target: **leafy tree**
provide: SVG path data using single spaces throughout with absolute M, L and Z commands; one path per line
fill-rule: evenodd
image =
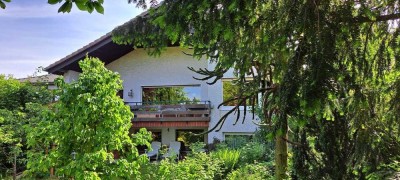
M 325 175 L 332 179 L 365 178 L 368 173 L 374 172 L 379 164 L 390 164 L 391 158 L 399 154 L 399 100 L 400 96 L 399 63 L 400 56 L 399 35 L 399 2 L 391 0 L 361 1 L 356 0 L 342 1 L 324 1 L 316 0 L 294 1 L 290 0 L 274 1 L 213 0 L 195 1 L 165 0 L 162 5 L 148 15 L 137 18 L 114 31 L 114 40 L 120 43 L 151 48 L 153 54 L 160 54 L 169 42 L 178 43 L 184 47 L 193 47 L 193 57 L 206 56 L 216 63 L 216 68 L 212 70 L 204 69 L 193 70 L 205 76 L 200 80 L 211 80 L 210 84 L 217 82 L 229 68 L 234 68 L 240 92 L 232 101 L 244 102 L 249 99 L 254 104 L 261 93 L 264 125 L 274 127 L 275 146 L 276 178 L 281 179 L 287 177 L 287 142 L 293 146 L 294 156 L 294 169 L 291 173 L 294 178 L 320 178 Z M 223 125 L 227 116 L 224 116 L 213 130 Z M 142 6 L 145 0 L 131 1 Z M 252 76 L 253 81 L 249 81 L 248 76 Z M 293 133 L 288 134 L 289 126 Z M 238 111 L 238 107 L 229 112 Z
M 27 104 L 32 103 L 46 104 L 52 101 L 53 93 L 46 88 L 48 87 L 41 85 L 33 85 L 29 83 L 22 83 L 10 76 L 0 75 L 0 163 L 0 174 L 7 173 L 12 166 L 14 179 L 18 170 L 24 169 L 25 164 L 26 140 L 25 136 L 26 132 L 23 127 L 24 125 L 29 123 L 29 119 L 32 115 L 30 111 L 27 108 Z
M 28 82 L 22 83 L 10 76 L 0 75 L 0 109 L 16 110 L 20 108 L 24 109 L 26 103 L 34 103 L 45 104 L 49 103 L 53 100 L 53 96 L 52 92 L 48 90 L 46 84 L 33 85 Z
M 21 112 L 15 111 L 15 112 L 4 109 L 0 109 L 0 140 L 1 144 L 0 148 L 2 164 L 1 165 L 3 166 L 1 172 L 8 169 L 6 164 L 11 163 L 12 167 L 13 177 L 15 180 L 17 171 L 17 166 L 23 162 L 23 158 L 22 149 L 25 132 L 23 130 L 23 125 L 25 122 L 23 116 L 25 115 Z
M 118 74 L 106 69 L 101 61 L 95 58 L 87 58 L 79 63 L 82 70 L 79 79 L 75 82 L 69 84 L 60 79 L 57 80 L 59 101 L 54 108 L 54 114 L 50 114 L 41 122 L 29 134 L 29 146 L 33 149 L 48 149 L 48 156 L 42 151 L 32 152 L 29 157 L 28 162 L 29 173 L 33 175 L 36 173 L 45 171 L 53 167 L 56 169 L 56 174 L 60 176 L 71 177 L 79 179 L 104 179 L 127 178 L 139 177 L 138 170 L 141 164 L 146 162 L 147 158 L 143 156 L 139 156 L 136 145 L 149 145 L 148 141 L 151 139 L 151 134 L 143 129 L 132 137 L 129 136 L 129 131 L 133 115 L 129 108 L 117 95 L 118 90 L 122 89 L 122 83 Z M 53 129 L 50 134 L 44 130 Z M 118 153 L 118 158 L 114 157 L 114 153 Z
M 400 17 L 398 1 L 318 1 L 314 0 L 300 1 L 285 0 L 281 1 L 247 1 L 235 0 L 183 1 L 167 0 L 159 7 L 151 11 L 150 15 L 136 18 L 129 23 L 114 30 L 114 41 L 124 44 L 132 44 L 136 46 L 150 47 L 153 54 L 159 54 L 170 42 L 193 48 L 193 56 L 199 58 L 205 56 L 217 64 L 215 69 L 191 69 L 204 76 L 199 80 L 211 80 L 210 84 L 217 82 L 229 68 L 233 68 L 237 76 L 236 83 L 239 87 L 239 94 L 229 101 L 238 101 L 240 105 L 247 100 L 255 103 L 261 93 L 264 125 L 274 127 L 275 147 L 276 179 L 287 178 L 288 141 L 294 148 L 294 170 L 291 175 L 297 178 L 315 178 L 328 177 L 333 179 L 362 178 L 380 163 L 388 161 L 388 156 L 398 155 L 398 135 L 399 123 L 393 119 L 399 119 L 398 99 L 399 95 L 399 21 Z M 223 125 L 227 116 L 223 117 L 213 130 Z M 237 107 L 228 113 L 240 112 Z M 292 134 L 288 134 L 289 127 L 294 130 Z M 371 169 L 361 168 L 367 166 Z

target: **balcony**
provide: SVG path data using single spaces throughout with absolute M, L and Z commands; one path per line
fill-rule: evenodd
M 129 102 L 125 102 L 130 106 L 131 110 L 134 114 L 134 117 L 132 121 L 137 122 L 177 122 L 181 121 L 188 122 L 210 122 L 210 101 L 205 101 L 195 102 L 189 101 L 187 102 Z

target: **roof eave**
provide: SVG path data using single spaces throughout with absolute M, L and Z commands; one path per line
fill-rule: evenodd
M 78 61 L 84 57 L 88 54 L 103 46 L 108 43 L 112 42 L 112 40 L 111 33 L 107 33 L 107 34 L 94 41 L 69 55 L 50 65 L 44 68 L 44 71 L 47 71 L 48 73 L 61 75 L 63 74 L 65 70 L 63 68 L 69 65 Z

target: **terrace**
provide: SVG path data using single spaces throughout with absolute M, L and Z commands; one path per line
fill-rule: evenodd
M 210 105 L 210 101 L 190 101 L 178 102 L 164 101 L 162 102 L 125 102 L 130 106 L 131 110 L 134 114 L 133 122 L 183 122 L 210 122 L 210 114 L 211 110 Z

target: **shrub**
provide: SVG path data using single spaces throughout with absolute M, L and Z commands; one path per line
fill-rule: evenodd
M 268 165 L 264 163 L 256 163 L 254 164 L 246 164 L 246 165 L 235 170 L 228 174 L 227 179 L 230 180 L 240 180 L 244 179 L 251 180 L 270 179 L 274 179 L 272 170 L 269 167 L 268 169 Z
M 366 178 L 371 180 L 376 179 L 396 179 L 400 178 L 400 157 L 396 157 L 392 158 L 390 163 L 384 164 L 378 166 L 377 171 L 374 172 L 369 174 Z
M 205 143 L 201 142 L 195 142 L 197 143 L 193 143 L 190 145 L 190 149 L 191 149 L 193 153 L 199 152 L 203 152 L 205 149 L 204 150 L 205 146 Z
M 221 160 L 212 158 L 208 155 L 204 153 L 194 153 L 193 156 L 188 157 L 184 160 L 177 162 L 173 161 L 175 160 L 167 159 L 163 160 L 158 164 L 149 163 L 149 164 L 141 167 L 141 175 L 143 179 L 169 179 L 184 180 L 199 179 L 204 180 L 221 179 L 222 175 L 223 163 Z
M 226 137 L 224 142 L 225 142 L 228 147 L 232 149 L 238 149 L 242 147 L 248 142 L 249 142 L 250 138 L 250 136 L 244 135 L 237 135 L 233 136 L 230 136 Z
M 218 150 L 211 153 L 210 156 L 215 159 L 220 159 L 223 163 L 227 173 L 228 172 L 229 172 L 235 168 L 238 164 L 240 156 L 240 151 L 238 150 L 224 149 L 220 149 L 222 150 Z
M 252 142 L 248 143 L 240 149 L 241 153 L 240 158 L 240 163 L 243 164 L 250 163 L 248 164 L 253 163 L 256 161 L 265 161 L 266 159 L 266 150 L 264 145 L 260 143 L 255 142 Z

